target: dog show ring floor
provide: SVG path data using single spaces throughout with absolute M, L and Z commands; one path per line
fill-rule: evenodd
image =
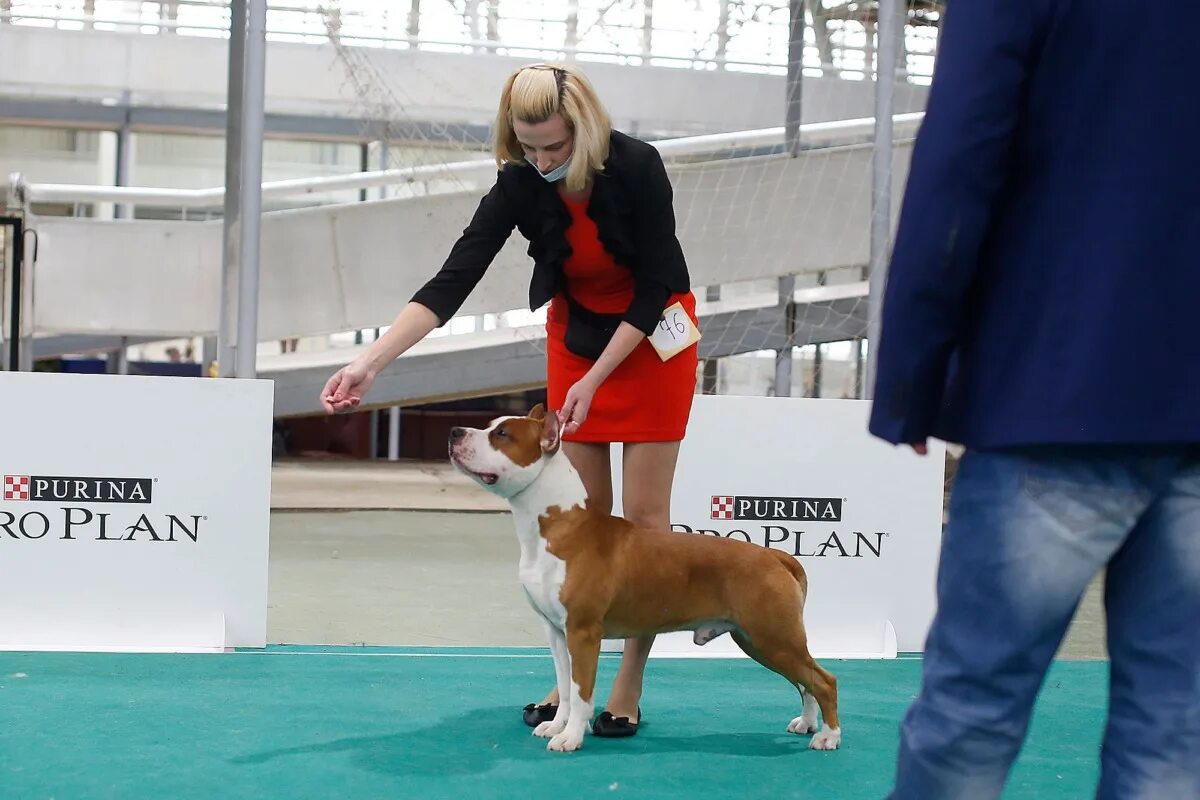
M 647 669 L 643 727 L 629 739 L 585 738 L 583 750 L 570 754 L 550 753 L 521 721 L 520 707 L 543 693 L 554 668 L 545 649 L 324 648 L 273 646 L 266 650 L 207 655 L 0 653 L 0 795 L 9 800 L 171 798 L 420 798 L 424 800 L 506 798 L 815 798 L 878 800 L 888 791 L 898 743 L 898 721 L 918 687 L 920 659 L 823 662 L 839 679 L 844 739 L 838 752 L 807 750 L 809 737 L 786 734 L 786 725 L 800 710 L 796 691 L 748 659 L 652 659 Z M 1098 774 L 1097 753 L 1106 703 L 1104 662 L 1056 662 L 1040 696 L 1028 741 L 1012 775 L 1006 798 L 1064 799 L 1090 796 Z M 605 654 L 600 662 L 600 701 L 610 685 L 619 656 Z
M 747 659 L 652 659 L 647 667 L 641 730 L 629 740 L 586 737 L 581 752 L 551 754 L 521 721 L 521 706 L 544 697 L 554 678 L 543 630 L 516 583 L 517 544 L 510 517 L 443 465 L 278 465 L 273 476 L 267 648 L 206 655 L 0 652 L 0 800 L 195 800 L 209 798 L 489 800 L 493 798 L 811 798 L 881 800 L 891 785 L 901 718 L 919 687 L 920 658 L 915 654 L 888 661 L 821 660 L 839 679 L 843 737 L 840 751 L 809 751 L 808 737 L 786 734 L 787 723 L 801 712 L 798 694 L 782 679 Z M 1090 588 L 1042 691 L 1027 740 L 1004 797 L 1048 800 L 1093 795 L 1108 692 L 1099 583 Z M 606 697 L 620 656 L 602 654 L 597 689 L 598 711 Z

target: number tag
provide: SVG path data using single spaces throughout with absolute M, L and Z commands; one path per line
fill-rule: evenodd
M 651 344 L 664 362 L 701 339 L 701 334 L 680 303 L 677 302 L 664 311 L 650 339 Z

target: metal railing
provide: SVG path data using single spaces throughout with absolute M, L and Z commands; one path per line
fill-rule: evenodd
M 621 64 L 781 73 L 787 67 L 789 0 L 699 0 L 692 15 L 655 14 L 652 0 L 414 0 L 346 0 L 302 1 L 272 0 L 268 3 L 267 40 L 320 44 L 336 36 L 343 44 L 367 47 L 508 55 L 523 57 L 614 61 Z M 155 35 L 223 37 L 229 29 L 228 0 L 103 0 L 0 0 L 0 23 L 70 30 L 102 30 Z M 804 0 L 812 21 L 802 63 L 806 71 L 856 78 L 868 77 L 875 59 L 873 6 L 844 0 Z M 937 29 L 915 11 L 906 33 L 899 71 L 913 82 L 927 83 L 932 71 Z
M 224 202 L 224 188 L 186 189 L 86 185 L 26 182 L 18 172 L 10 176 L 9 188 L 15 205 L 25 206 L 31 203 L 112 203 L 177 208 L 219 207 Z M 495 173 L 495 162 L 489 158 L 415 167 L 353 173 L 345 175 L 263 182 L 262 198 L 282 198 L 330 192 L 441 181 L 478 181 L 488 179 Z M 782 126 L 758 130 L 703 135 L 656 141 L 652 143 L 667 160 L 726 154 L 732 151 L 753 151 L 784 146 L 785 130 Z M 876 124 L 873 118 L 804 124 L 800 129 L 802 149 L 842 146 L 865 146 L 871 144 Z M 913 138 L 925 114 L 917 112 L 893 116 L 895 139 Z

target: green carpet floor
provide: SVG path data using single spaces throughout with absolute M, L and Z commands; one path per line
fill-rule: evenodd
M 746 660 L 653 660 L 648 667 L 643 730 L 627 741 L 586 738 L 583 751 L 568 755 L 549 753 L 520 721 L 520 705 L 541 697 L 552 680 L 552 665 L 545 651 L 271 647 L 268 651 L 212 655 L 130 655 L 0 652 L 0 799 L 57 800 L 240 798 L 402 798 L 478 800 L 493 798 L 819 798 L 853 800 L 882 798 L 891 784 L 899 720 L 919 685 L 920 660 L 824 662 L 839 678 L 844 736 L 841 750 L 827 754 L 806 750 L 808 739 L 782 732 L 799 710 L 797 694 L 779 678 Z M 1098 746 L 1106 705 L 1107 664 L 1102 662 L 1056 662 L 1039 701 L 1031 733 L 1005 797 L 1046 799 L 1090 797 L 1098 774 Z M 600 700 L 605 696 L 618 661 L 606 655 L 601 662 Z

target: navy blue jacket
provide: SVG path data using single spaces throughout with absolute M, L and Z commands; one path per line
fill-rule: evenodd
M 1200 442 L 1200 73 L 1195 26 L 1200 0 L 1163 4 L 1132 4 L 1125 0 L 951 0 L 925 119 L 916 143 L 885 293 L 870 431 L 892 443 L 913 443 L 931 436 L 977 448 L 1048 444 Z

